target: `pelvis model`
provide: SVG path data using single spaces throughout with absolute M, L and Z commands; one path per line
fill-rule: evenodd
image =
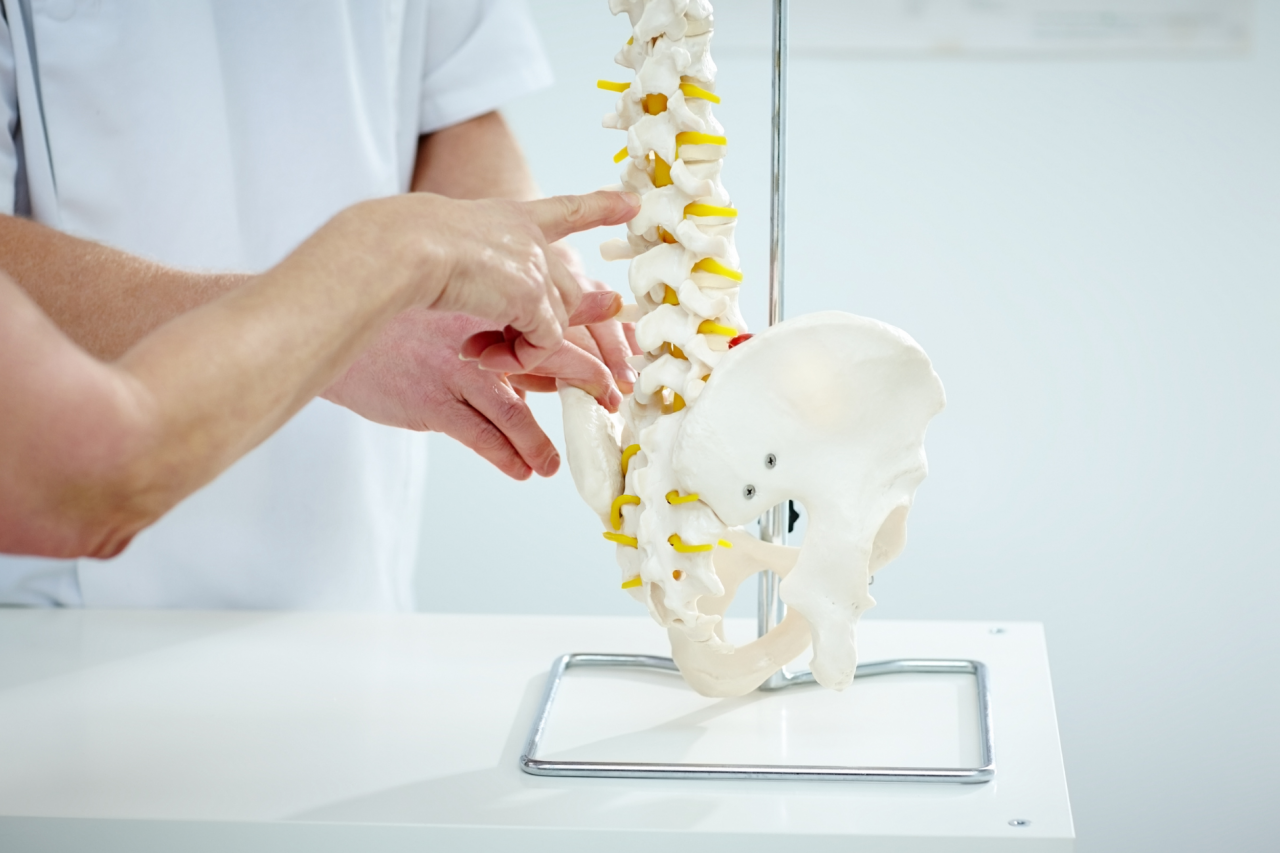
M 640 355 L 632 358 L 640 379 L 617 415 L 610 415 L 582 390 L 561 388 L 568 460 L 578 491 L 606 526 L 605 537 L 616 543 L 623 585 L 669 632 L 675 661 L 689 684 L 707 696 L 747 694 L 813 643 L 812 669 L 818 683 L 838 690 L 850 685 L 856 667 L 855 622 L 875 603 L 867 590 L 871 576 L 903 550 L 908 509 L 927 469 L 923 441 L 928 421 L 945 406 L 942 386 L 923 350 L 908 335 L 884 323 L 834 311 L 789 319 L 754 337 L 747 335 L 737 302 L 742 275 L 733 235 L 737 214 L 719 177 L 728 141 L 710 109 L 718 101 L 710 52 L 712 13 L 707 0 L 610 0 L 611 10 L 629 14 L 634 34 L 616 60 L 637 73 L 634 83 L 599 82 L 600 87 L 621 93 L 615 110 L 603 123 L 627 132 L 622 185 L 643 198 L 626 238 L 601 246 L 606 259 L 631 259 L 629 275 Z M 765 636 L 740 647 L 725 641 L 721 620 L 742 580 L 762 570 L 778 573 L 788 616 Z M 787 499 L 802 503 L 809 516 L 804 546 L 798 549 L 763 543 L 740 527 Z

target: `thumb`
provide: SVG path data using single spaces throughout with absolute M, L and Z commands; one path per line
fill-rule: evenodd
M 633 218 L 639 210 L 640 200 L 636 194 L 627 192 L 599 191 L 590 194 L 558 196 L 524 203 L 525 210 L 541 229 L 548 244 L 557 241 L 572 233 L 591 229 L 596 227 L 624 223 Z

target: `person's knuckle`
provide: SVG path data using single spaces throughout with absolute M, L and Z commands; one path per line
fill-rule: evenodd
M 518 295 L 511 306 L 511 319 L 510 324 L 520 331 L 527 331 L 535 324 L 539 315 L 537 299 L 535 295 L 525 290 Z
M 587 219 L 589 211 L 587 203 L 582 196 L 574 195 L 562 196 L 561 206 L 564 219 L 569 225 L 579 225 Z
M 474 447 L 481 452 L 498 452 L 506 449 L 508 445 L 505 435 L 492 424 L 487 423 L 478 427 L 473 439 Z
M 498 401 L 493 410 L 493 417 L 496 422 L 508 428 L 514 428 L 526 423 L 527 408 L 525 403 L 513 394 Z
M 549 277 L 550 267 L 548 256 L 541 245 L 534 243 L 529 246 L 527 254 L 529 259 L 530 283 L 542 286 Z

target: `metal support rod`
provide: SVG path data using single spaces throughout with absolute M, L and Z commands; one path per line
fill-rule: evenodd
M 770 220 L 770 255 L 768 293 L 768 322 L 771 326 L 783 320 L 784 304 L 785 234 L 786 101 L 789 0 L 773 0 L 772 157 Z M 777 575 L 764 570 L 758 577 L 758 636 L 763 636 L 781 621 L 785 613 L 785 606 L 779 596 Z M 787 508 L 785 504 L 769 509 L 761 518 L 761 539 L 766 542 L 785 545 Z M 762 685 L 763 689 L 777 689 L 791 683 L 792 679 L 783 669 Z
M 773 0 L 772 134 L 770 228 L 770 257 L 768 291 L 768 323 L 771 327 L 782 320 L 784 311 L 783 284 L 785 261 L 785 223 L 786 107 L 789 0 Z

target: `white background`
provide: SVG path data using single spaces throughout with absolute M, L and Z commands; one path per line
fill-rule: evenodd
M 1280 850 L 1280 686 L 1280 544 L 1277 488 L 1280 460 L 1280 3 L 1257 3 L 1251 50 L 1226 56 L 874 58 L 802 50 L 792 62 L 788 314 L 841 308 L 907 329 L 930 353 L 950 400 L 928 435 L 931 474 L 918 494 L 906 553 L 878 577 L 874 618 L 1030 619 L 1046 625 L 1080 851 Z M 620 591 L 611 549 L 564 471 L 549 481 L 512 483 L 455 443 L 435 437 L 420 594 L 424 610 L 526 613 L 633 614 L 637 606 Z M 559 83 L 507 110 L 545 192 L 586 191 L 617 180 L 610 156 L 624 141 L 598 125 L 612 98 L 594 88 L 596 78 L 629 79 L 611 60 L 629 30 L 600 0 L 545 0 L 534 5 Z M 740 211 L 747 319 L 758 328 L 763 321 L 768 229 L 769 75 L 765 5 L 723 0 L 716 8 L 727 41 L 719 58 L 720 117 L 731 141 L 724 179 Z M 577 242 L 600 278 L 625 291 L 625 266 L 599 262 L 594 235 Z M 544 398 L 535 411 L 559 444 L 558 404 Z M 838 0 L 806 0 L 795 15 L 820 16 Z

